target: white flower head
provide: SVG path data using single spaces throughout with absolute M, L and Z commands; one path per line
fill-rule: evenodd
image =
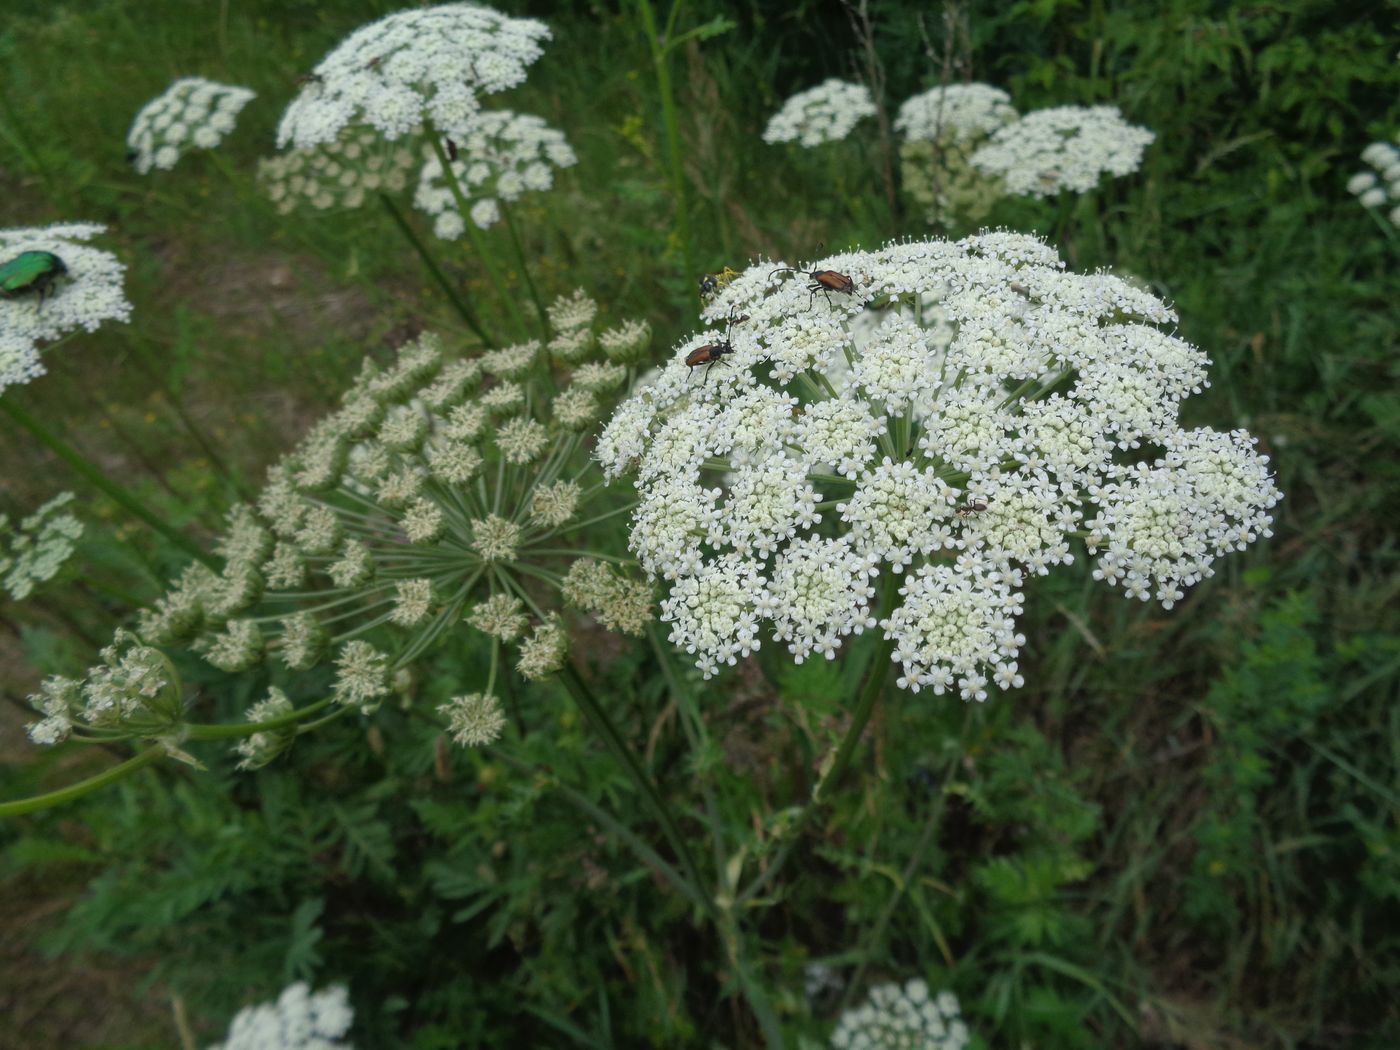
M 38 585 L 53 579 L 71 556 L 85 529 L 77 517 L 65 509 L 75 498 L 72 493 L 64 493 L 51 500 L 23 519 L 11 530 L 7 516 L 0 513 L 0 585 L 16 602 L 27 598 Z
M 345 985 L 335 986 L 313 993 L 305 982 L 298 982 L 285 989 L 276 1001 L 245 1007 L 234 1016 L 223 1042 L 211 1045 L 208 1050 L 350 1050 L 351 1044 L 343 1041 L 353 1021 L 353 1013 Z
M 1360 159 L 1374 170 L 1358 172 L 1350 178 L 1347 184 L 1348 191 L 1357 197 L 1362 206 L 1371 209 L 1391 208 L 1385 218 L 1394 226 L 1400 227 L 1400 147 L 1388 142 L 1378 141 L 1370 144 L 1361 152 Z
M 922 979 L 913 979 L 903 984 L 890 983 L 872 987 L 865 1004 L 843 1013 L 831 1037 L 832 1050 L 962 1050 L 970 1044 L 971 1035 L 960 1015 L 960 1006 L 955 995 L 946 990 L 933 997 Z
M 237 116 L 244 106 L 256 96 L 249 88 L 223 84 L 197 77 L 185 77 L 173 81 L 165 91 L 148 102 L 137 114 L 127 136 L 129 159 L 139 173 L 146 174 L 153 168 L 168 170 L 190 148 L 214 149 L 234 127 Z
M 257 182 L 280 213 L 286 214 L 299 208 L 320 213 L 358 208 L 378 193 L 400 194 L 409 184 L 412 172 L 419 160 L 416 142 L 407 139 L 388 143 L 370 127 L 346 127 L 330 142 L 290 150 L 258 161 Z
M 112 253 L 84 243 L 106 230 L 103 225 L 74 223 L 43 227 L 0 230 L 0 389 L 28 382 L 46 372 L 38 350 L 40 343 L 52 341 L 78 329 L 94 332 L 104 320 L 128 321 L 132 307 L 123 290 L 124 265 Z
M 981 138 L 1017 119 L 1017 113 L 1005 91 L 987 84 L 973 83 L 939 86 L 911 97 L 902 104 L 893 126 L 908 141 L 945 142 Z
M 318 64 L 284 114 L 278 130 L 278 146 L 308 147 L 333 142 L 343 129 L 353 124 L 369 125 L 391 142 L 417 132 L 427 123 L 448 134 L 467 125 L 481 110 L 480 96 L 500 92 L 524 82 L 527 67 L 539 58 L 550 30 L 540 21 L 508 17 L 488 7 L 467 3 L 452 3 L 397 12 L 353 32 Z
M 833 657 L 848 636 L 878 626 L 894 645 L 900 686 L 984 700 L 989 686 L 1017 688 L 1022 582 L 1070 562 L 1085 533 L 1106 582 L 1154 580 L 1163 603 L 1204 574 L 1211 560 L 1266 534 L 1275 493 L 1270 475 L 1241 432 L 1227 438 L 1180 430 L 1179 404 L 1206 384 L 1204 354 L 1158 327 L 1175 323 L 1174 313 L 1150 294 L 1108 274 L 1067 274 L 1054 251 L 1035 237 L 994 231 L 957 241 L 915 241 L 803 263 L 796 271 L 764 262 L 735 277 L 703 311 L 714 328 L 682 340 L 665 366 L 618 407 L 594 448 L 609 480 L 634 471 L 637 496 L 628 542 L 645 573 L 663 584 L 661 619 L 707 677 L 757 649 L 767 633 L 798 657 Z M 728 344 L 723 366 L 701 379 L 684 363 L 696 347 Z M 812 295 L 812 274 L 825 272 L 853 291 Z M 1152 469 L 1139 463 L 1144 444 L 1164 448 L 1168 455 Z M 1156 538 L 1163 528 L 1184 530 L 1182 541 L 1164 550 Z M 1151 508 L 1169 498 L 1172 508 L 1165 525 Z
M 1047 197 L 1063 192 L 1085 193 L 1094 189 L 1104 174 L 1120 178 L 1139 169 L 1145 148 L 1155 140 L 1155 132 L 1126 123 L 1116 106 L 1060 106 L 1035 111 L 995 131 L 988 142 L 973 154 L 972 164 L 987 174 L 1001 177 L 1007 194 L 1018 196 Z
M 769 144 L 795 141 L 807 148 L 846 138 L 859 121 L 877 113 L 868 88 L 862 85 L 831 78 L 816 86 L 791 96 L 770 120 L 763 134 L 763 140 Z

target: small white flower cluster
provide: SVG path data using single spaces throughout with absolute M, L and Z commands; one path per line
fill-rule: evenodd
M 1016 196 L 1049 197 L 1062 192 L 1083 193 L 1095 189 L 1104 173 L 1119 178 L 1139 169 L 1145 148 L 1155 140 L 1155 134 L 1147 129 L 1127 124 L 1118 108 L 1110 105 L 1086 106 L 1063 106 L 1037 110 L 995 131 L 988 142 L 972 155 L 972 164 L 987 174 L 1001 177 L 1006 193 Z
M 11 295 L 0 293 L 0 394 L 9 386 L 23 384 L 46 373 L 37 348 L 40 343 L 54 340 L 79 328 L 92 332 L 105 320 L 128 321 L 132 307 L 123 290 L 124 265 L 110 252 L 83 243 L 105 231 L 105 225 L 73 223 L 43 227 L 0 230 L 0 266 L 10 262 L 24 252 L 48 252 L 59 258 L 65 270 L 48 289 Z
M 63 509 L 76 498 L 71 492 L 59 495 L 22 520 L 11 531 L 8 517 L 0 513 L 0 585 L 16 601 L 26 599 L 37 585 L 53 578 L 72 555 L 84 531 L 82 523 L 71 513 Z
M 488 228 L 500 220 L 500 201 L 514 202 L 527 191 L 545 191 L 553 185 L 553 169 L 575 165 L 578 159 L 561 132 L 548 126 L 539 116 L 495 110 L 479 113 L 464 129 L 453 132 L 450 140 L 458 155 L 450 162 L 458 191 L 469 205 L 469 219 L 479 228 Z M 419 209 L 434 217 L 434 233 L 443 240 L 455 240 L 463 234 L 465 220 L 459 208 L 453 186 L 445 177 L 440 159 L 429 150 L 420 174 L 414 202 Z
M 467 126 L 480 110 L 480 96 L 500 92 L 524 82 L 527 67 L 539 58 L 550 29 L 538 20 L 510 18 L 488 7 L 467 3 L 453 3 L 398 12 L 355 30 L 318 64 L 284 114 L 278 130 L 278 148 L 292 145 L 303 148 L 334 142 L 347 126 L 362 124 L 375 128 L 389 142 L 422 130 L 426 122 L 447 135 Z
M 879 626 L 892 644 L 901 687 L 985 699 L 988 685 L 1017 688 L 1023 580 L 1072 561 L 1071 541 L 1086 540 L 1101 579 L 1170 608 L 1186 587 L 1211 573 L 1211 560 L 1269 533 L 1269 509 L 1279 500 L 1266 464 L 1244 432 L 1183 431 L 1176 422 L 1180 403 L 1207 383 L 1203 353 L 1157 326 L 1175 323 L 1175 314 L 1152 295 L 1108 274 L 1068 274 L 1053 249 L 1032 236 L 996 232 L 961 240 L 894 243 L 878 251 L 844 253 L 792 269 L 759 264 L 734 278 L 704 311 L 722 330 L 699 333 L 676 346 L 671 362 L 617 409 L 594 450 L 609 480 L 636 468 L 639 499 L 628 541 L 646 572 L 666 585 L 661 618 L 707 677 L 759 647 L 764 626 L 800 660 L 816 653 L 831 659 L 846 637 Z M 697 348 L 726 343 L 731 349 L 699 376 L 684 362 Z M 851 278 L 854 292 L 811 291 L 809 273 L 821 270 Z
M 351 1044 L 343 1041 L 353 1022 L 353 1012 L 345 986 L 335 986 L 313 993 L 305 982 L 297 982 L 286 988 L 276 1001 L 247 1007 L 236 1013 L 224 1041 L 210 1046 L 207 1050 L 351 1050 Z
M 1348 191 L 1357 197 L 1364 207 L 1375 209 L 1391 206 L 1387 214 L 1388 222 L 1400 228 L 1400 147 L 1388 142 L 1379 141 L 1369 144 L 1361 154 L 1361 160 L 1374 170 L 1359 172 L 1351 177 L 1347 184 Z
M 970 1033 L 960 1014 L 960 1005 L 955 994 L 946 990 L 932 997 L 925 981 L 912 978 L 902 986 L 892 983 L 874 986 L 864 1004 L 842 1015 L 831 1037 L 832 1050 L 963 1050 L 970 1044 Z
M 245 105 L 255 97 L 255 92 L 243 87 L 223 84 L 198 77 L 184 77 L 176 80 L 161 94 L 152 99 L 137 113 L 126 139 L 130 161 L 139 173 L 146 174 L 153 168 L 167 170 L 173 168 L 183 154 L 190 149 L 213 149 L 234 129 L 238 115 Z
M 449 703 L 439 706 L 438 711 L 448 718 L 448 731 L 456 743 L 463 747 L 480 747 L 494 743 L 500 736 L 505 726 L 505 718 L 497 698 L 489 693 L 475 693 L 454 697 Z
M 877 113 L 868 88 L 862 85 L 831 78 L 816 86 L 791 96 L 770 120 L 763 134 L 763 140 L 770 144 L 795 141 L 807 149 L 846 138 L 859 121 Z
M 400 193 L 407 187 L 418 157 L 412 145 L 404 142 L 386 143 L 372 128 L 347 128 L 333 142 L 289 151 L 258 161 L 257 178 L 264 192 L 282 214 L 286 214 L 303 204 L 319 211 L 358 208 L 373 192 Z
M 67 738 L 76 728 L 89 727 L 132 729 L 153 736 L 170 731 L 176 724 L 182 704 L 179 678 L 169 660 L 158 650 L 142 644 L 140 640 L 126 631 L 118 631 L 110 645 L 99 652 L 101 662 L 90 669 L 82 680 L 55 675 L 43 681 L 39 693 L 30 696 L 28 701 L 44 715 L 43 720 L 27 725 L 28 735 L 37 744 L 53 744 Z
M 909 98 L 901 106 L 893 127 L 908 141 L 940 143 L 985 137 L 1005 125 L 1016 120 L 1018 115 L 1005 91 L 987 84 L 972 83 L 939 86 Z

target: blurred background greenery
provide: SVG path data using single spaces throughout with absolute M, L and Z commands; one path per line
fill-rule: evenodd
M 873 25 L 890 107 L 947 76 L 1003 86 L 1020 109 L 1109 101 L 1158 134 L 1139 173 L 1078 201 L 1068 222 L 1052 205 L 1004 202 L 987 222 L 1052 233 L 1074 269 L 1111 268 L 1146 280 L 1179 310 L 1181 334 L 1212 355 L 1212 387 L 1187 405 L 1188 425 L 1249 426 L 1273 458 L 1284 495 L 1272 540 L 1228 559 L 1172 612 L 1124 601 L 1075 566 L 1028 590 L 1023 689 L 968 712 L 947 698 L 890 694 L 850 788 L 780 882 L 754 931 L 765 981 L 792 1041 L 825 1033 L 841 993 L 808 999 L 803 981 L 812 963 L 954 988 L 985 1046 L 1390 1047 L 1400 1044 L 1400 635 L 1395 521 L 1400 520 L 1400 245 L 1344 189 L 1366 143 L 1400 132 L 1395 4 L 1043 1 L 874 4 Z M 669 891 L 599 829 L 584 827 L 553 787 L 566 782 L 640 829 L 647 813 L 548 686 L 515 698 L 531 729 L 511 747 L 536 773 L 435 748 L 436 731 L 388 708 L 371 724 L 341 723 L 265 771 L 241 775 L 212 747 L 198 754 L 211 770 L 162 769 L 78 804 L 0 826 L 0 1046 L 178 1047 L 172 1000 L 205 1045 L 238 1007 L 297 979 L 350 982 L 359 1046 L 755 1045 L 756 1029 L 728 992 L 722 953 Z M 455 334 L 460 324 L 380 212 L 277 216 L 251 178 L 298 78 L 353 27 L 396 8 L 379 0 L 9 0 L 0 34 L 0 226 L 99 220 L 128 267 L 134 325 L 111 326 L 46 355 L 50 376 L 8 392 L 193 535 L 207 535 L 228 505 L 333 399 L 359 360 L 427 327 Z M 783 98 L 828 76 L 858 76 L 859 38 L 841 5 L 712 3 L 682 13 L 681 29 L 723 18 L 672 58 L 698 263 L 708 270 L 929 232 L 911 201 L 886 198 L 874 125 L 818 153 L 764 145 L 759 132 Z M 547 297 L 583 286 L 611 318 L 648 317 L 657 355 L 696 327 L 693 286 L 677 240 L 649 52 L 630 5 L 504 5 L 548 21 L 555 34 L 526 86 L 501 100 L 563 129 L 581 162 L 524 204 L 526 246 Z M 25 795 L 90 771 L 101 758 L 28 746 L 20 701 L 43 673 L 78 667 L 183 556 L 80 487 L 49 454 L 7 423 L 0 430 L 0 511 L 23 512 L 65 488 L 80 488 L 90 527 L 72 571 L 27 603 L 0 603 L 0 797 Z M 768 653 L 702 694 L 714 753 L 686 754 L 653 666 L 600 635 L 593 655 L 596 683 L 637 701 L 618 714 L 669 794 L 686 800 L 693 780 L 714 786 L 738 829 L 801 797 L 827 725 L 838 718 L 854 683 Z M 181 74 L 249 85 L 260 94 L 223 148 L 144 178 L 125 167 L 123 136 L 138 107 Z M 227 719 L 248 705 L 261 683 L 191 667 L 205 704 Z M 450 266 L 488 321 L 500 317 L 482 273 L 459 253 Z M 430 693 L 481 653 L 444 650 L 417 688 Z M 947 752 L 966 717 L 977 742 L 965 756 Z M 194 445 L 181 413 L 213 441 Z

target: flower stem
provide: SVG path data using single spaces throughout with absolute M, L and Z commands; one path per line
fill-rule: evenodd
M 188 553 L 213 569 L 218 569 L 218 561 L 191 539 L 176 530 L 165 520 L 150 510 L 134 495 L 108 478 L 94 465 L 76 450 L 64 442 L 18 405 L 13 398 L 0 398 L 0 408 L 67 464 L 78 474 L 119 505 Z
M 248 736 L 255 733 L 278 729 L 291 725 L 323 709 L 333 701 L 328 697 L 309 705 L 265 721 L 241 723 L 207 724 L 194 724 L 186 727 L 188 739 L 199 740 L 224 739 Z
M 92 777 L 53 792 L 7 802 L 0 802 L 0 818 L 18 816 L 70 802 L 123 778 L 164 756 L 166 752 L 162 746 L 156 745 L 141 752 L 131 758 Z
M 379 193 L 379 199 L 401 232 L 420 257 L 427 269 L 464 321 L 487 348 L 495 348 L 495 343 L 488 337 L 464 299 L 460 297 L 427 248 L 417 235 L 392 199 L 387 194 Z
M 547 313 L 532 276 L 512 217 L 510 205 L 502 199 L 499 205 L 523 281 L 527 288 L 537 312 L 544 340 L 548 341 L 551 335 L 551 330 Z

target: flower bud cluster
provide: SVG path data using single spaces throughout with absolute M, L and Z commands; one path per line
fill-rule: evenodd
M 862 85 L 831 78 L 816 86 L 791 96 L 770 120 L 763 134 L 763 140 L 771 144 L 795 141 L 805 149 L 846 138 L 859 121 L 876 113 L 869 89 Z
M 112 643 L 100 651 L 100 660 L 81 680 L 55 675 L 42 682 L 39 692 L 28 699 L 45 717 L 27 727 L 30 739 L 39 744 L 54 744 L 75 732 L 86 736 L 85 730 L 124 730 L 151 737 L 171 733 L 178 725 L 182 707 L 180 680 L 169 660 L 158 650 L 145 645 L 131 633 L 118 630 Z
M 107 228 L 99 224 L 76 223 L 0 230 L 0 266 L 27 252 L 48 252 L 58 257 L 66 270 L 45 289 L 0 296 L 0 394 L 10 385 L 24 384 L 46 373 L 37 346 L 80 328 L 92 332 L 105 320 L 128 321 L 132 307 L 123 290 L 124 265 L 110 252 L 84 244 Z
M 1369 144 L 1361 154 L 1361 160 L 1373 170 L 1359 172 L 1348 179 L 1347 190 L 1358 198 L 1363 206 L 1372 209 L 1389 208 L 1386 217 L 1393 226 L 1400 227 L 1400 147 L 1390 142 L 1379 141 Z
M 970 1033 L 960 1014 L 960 1005 L 954 993 L 945 990 L 933 997 L 923 979 L 912 979 L 903 985 L 888 983 L 872 988 L 866 1002 L 842 1015 L 831 1037 L 832 1050 L 964 1050 L 971 1041 Z
M 131 163 L 140 174 L 147 174 L 151 169 L 170 170 L 189 149 L 213 149 L 234 129 L 238 115 L 245 105 L 257 95 L 251 89 L 223 84 L 198 77 L 186 77 L 175 80 L 164 92 L 147 103 L 136 115 L 126 140 Z
M 8 517 L 0 513 L 0 585 L 16 602 L 27 598 L 37 585 L 51 580 L 72 555 L 85 528 L 75 515 L 63 509 L 76 498 L 71 492 L 57 496 L 23 519 L 12 530 Z
M 984 699 L 989 685 L 1017 688 L 1023 583 L 1074 560 L 1076 547 L 1096 557 L 1096 576 L 1170 608 L 1187 586 L 1210 574 L 1213 559 L 1269 534 L 1270 509 L 1279 498 L 1266 464 L 1244 432 L 1183 431 L 1176 420 L 1182 400 L 1206 386 L 1206 357 L 1160 327 L 1175 323 L 1175 313 L 1151 294 L 1108 274 L 1068 274 L 1052 248 L 1031 236 L 993 231 L 959 241 L 918 241 L 832 256 L 790 270 L 767 262 L 736 276 L 703 312 L 718 327 L 682 341 L 663 370 L 620 405 L 598 439 L 595 453 L 610 480 L 635 469 L 638 498 L 628 541 L 646 573 L 665 587 L 660 617 L 707 677 L 760 647 L 767 632 L 801 660 L 815 653 L 831 659 L 846 637 L 878 627 L 892 644 L 901 687 Z M 687 367 L 687 356 L 724 341 L 732 348 L 719 362 Z M 817 271 L 851 278 L 852 292 L 811 286 Z

